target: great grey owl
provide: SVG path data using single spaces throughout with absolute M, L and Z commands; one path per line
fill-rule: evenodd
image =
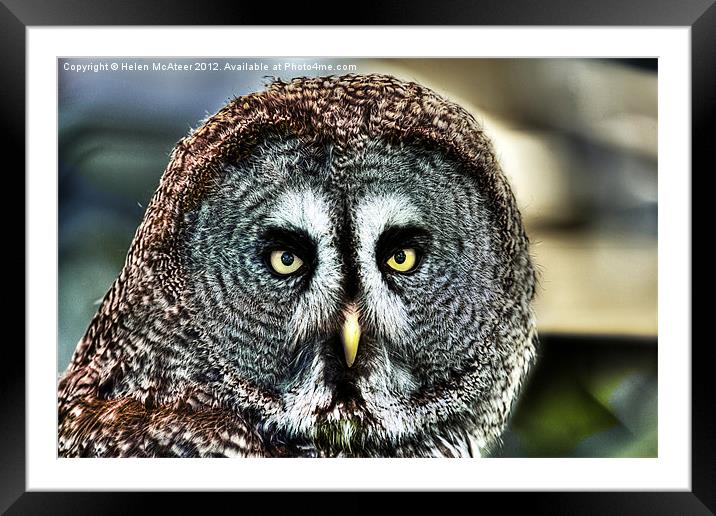
M 236 98 L 177 145 L 130 248 L 125 265 L 102 302 L 59 385 L 59 455 L 64 456 L 339 456 L 384 457 L 481 456 L 499 441 L 519 389 L 534 358 L 537 339 L 531 306 L 536 278 L 517 204 L 480 124 L 467 111 L 418 84 L 380 75 L 350 75 L 275 81 L 264 91 Z

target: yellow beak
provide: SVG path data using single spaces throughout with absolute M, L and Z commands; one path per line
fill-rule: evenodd
M 342 330 L 342 341 L 346 363 L 349 368 L 353 365 L 356 356 L 361 334 L 361 330 L 358 320 L 358 312 L 355 308 L 351 308 L 346 312 Z

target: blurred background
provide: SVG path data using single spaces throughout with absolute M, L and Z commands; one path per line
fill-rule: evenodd
M 512 184 L 529 234 L 541 281 L 535 306 L 541 338 L 540 360 L 529 377 L 501 447 L 493 451 L 493 456 L 532 457 L 657 457 L 657 59 L 249 59 L 201 59 L 219 63 L 220 71 L 152 71 L 152 63 L 193 64 L 197 59 L 114 59 L 59 59 L 59 103 L 59 293 L 58 372 L 65 370 L 101 299 L 120 270 L 132 238 L 176 142 L 233 97 L 262 89 L 270 78 L 355 73 L 387 73 L 405 80 L 414 80 L 461 104 L 482 121 Z M 77 72 L 78 66 L 114 63 L 149 64 L 150 71 L 90 68 Z M 225 63 L 240 65 L 238 70 L 222 70 Z

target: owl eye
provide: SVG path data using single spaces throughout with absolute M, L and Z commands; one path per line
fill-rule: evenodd
M 278 275 L 290 275 L 300 270 L 304 263 L 302 259 L 290 251 L 284 250 L 275 250 L 270 253 L 269 262 L 271 267 Z
M 406 248 L 395 251 L 386 262 L 389 267 L 395 271 L 403 273 L 410 272 L 415 268 L 417 261 L 417 255 L 415 249 L 411 248 Z

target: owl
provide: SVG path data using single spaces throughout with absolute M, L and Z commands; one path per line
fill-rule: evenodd
M 514 197 L 481 125 L 463 108 L 416 83 L 376 74 L 275 80 L 262 91 L 236 98 L 178 143 L 130 247 L 124 267 L 105 296 L 58 385 L 59 456 L 70 457 L 480 457 L 496 447 L 536 353 L 537 337 L 532 307 L 536 281 L 526 233 Z

